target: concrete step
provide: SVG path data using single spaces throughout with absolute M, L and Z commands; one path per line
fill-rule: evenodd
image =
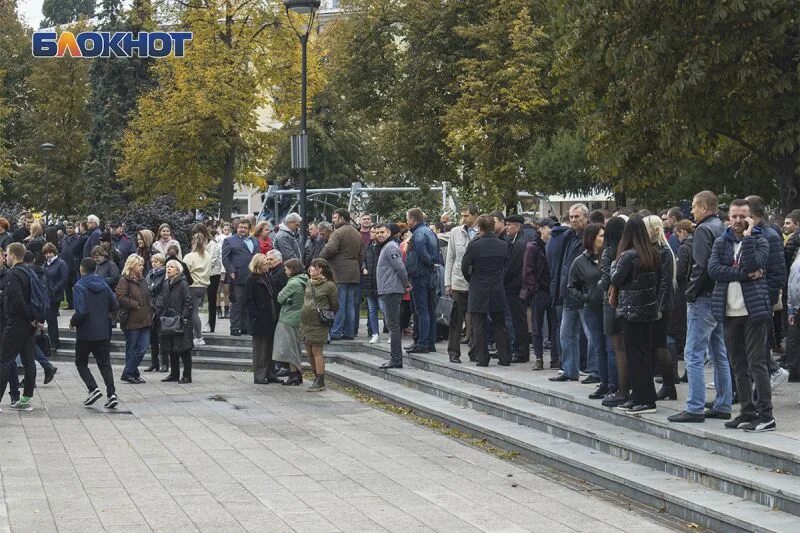
M 252 348 L 250 345 L 246 346 L 230 346 L 218 344 L 212 344 L 208 342 L 208 338 L 204 337 L 207 344 L 203 346 L 195 347 L 194 354 L 210 357 L 238 359 L 251 360 L 252 354 Z M 70 337 L 60 337 L 60 351 L 70 354 L 74 353 L 75 345 L 75 339 Z M 111 350 L 124 352 L 126 340 L 114 337 L 111 341 Z
M 215 346 L 243 347 L 249 350 L 252 345 L 251 337 L 245 335 L 236 337 L 221 333 L 204 333 L 203 337 L 208 345 Z M 59 334 L 60 338 L 74 338 L 75 334 L 75 330 L 64 328 L 59 328 Z M 115 329 L 112 333 L 112 340 L 124 341 L 124 335 L 121 330 Z
M 725 429 L 721 421 L 709 420 L 702 424 L 670 424 L 666 417 L 684 408 L 684 397 L 677 402 L 659 402 L 659 413 L 632 417 L 616 409 L 603 407 L 599 400 L 588 400 L 588 395 L 595 388 L 575 383 L 550 383 L 545 377 L 554 375 L 552 371 L 532 372 L 530 364 L 500 367 L 493 364 L 487 368 L 477 367 L 464 356 L 461 364 L 450 363 L 445 353 L 404 354 L 404 365 L 481 386 L 589 418 L 646 434 L 768 469 L 800 476 L 800 451 L 795 440 L 776 433 L 752 434 Z M 388 347 L 384 344 L 352 343 L 337 343 L 326 346 L 326 356 L 332 359 L 349 352 L 362 352 L 389 359 Z
M 455 404 L 518 423 L 619 458 L 649 467 L 765 506 L 795 515 L 800 515 L 800 486 L 795 477 L 774 472 L 768 469 L 728 458 L 574 413 L 536 403 L 532 401 L 416 368 L 406 368 L 386 371 L 378 368 L 386 359 L 365 353 L 339 353 L 337 363 L 447 400 Z
M 219 370 L 248 371 L 252 369 L 251 360 L 239 358 L 223 357 L 216 357 L 199 354 L 195 352 L 192 358 L 192 367 Z M 50 359 L 54 364 L 60 361 L 69 362 L 74 362 L 74 352 L 69 352 L 62 349 L 58 354 Z M 112 351 L 111 354 L 112 365 L 125 366 L 125 355 L 124 351 Z M 150 362 L 150 355 L 148 352 L 140 366 L 140 370 L 147 368 Z M 94 364 L 92 358 L 90 358 L 90 365 Z
M 325 370 L 331 380 L 354 387 L 390 403 L 412 408 L 419 413 L 485 439 L 498 446 L 516 451 L 536 461 L 626 496 L 684 519 L 718 531 L 735 532 L 773 532 L 800 531 L 800 518 L 730 494 L 723 493 L 687 480 L 611 454 L 600 452 L 589 446 L 473 409 L 452 402 L 442 396 L 451 396 L 441 388 L 436 396 L 339 363 L 331 363 Z M 393 374 L 409 373 L 405 370 L 389 372 Z

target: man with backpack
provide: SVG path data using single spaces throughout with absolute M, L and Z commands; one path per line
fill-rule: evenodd
M 39 324 L 44 321 L 45 308 L 41 308 L 41 301 L 33 302 L 33 292 L 46 294 L 41 282 L 23 263 L 26 248 L 17 242 L 9 245 L 6 251 L 6 263 L 10 270 L 7 275 L 2 301 L 4 316 L 4 329 L 2 343 L 0 347 L 0 399 L 4 395 L 9 379 L 9 372 L 15 366 L 10 364 L 19 353 L 25 372 L 25 376 L 23 393 L 19 400 L 11 405 L 12 409 L 22 411 L 32 411 L 31 400 L 36 382 L 36 368 L 34 358 L 34 336 Z

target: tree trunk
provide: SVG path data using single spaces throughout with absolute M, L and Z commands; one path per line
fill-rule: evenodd
M 800 177 L 795 171 L 795 161 L 800 160 L 800 148 L 797 148 L 793 154 L 785 155 L 779 159 L 776 166 L 777 170 L 777 176 L 780 188 L 782 203 L 783 213 L 787 214 L 793 210 L 800 208 Z
M 234 175 L 236 150 L 235 147 L 230 147 L 225 157 L 222 178 L 222 182 L 220 204 L 220 218 L 229 221 L 231 218 L 232 206 L 234 191 Z
M 622 208 L 627 206 L 627 196 L 625 192 L 614 192 L 614 200 L 616 205 L 616 209 Z

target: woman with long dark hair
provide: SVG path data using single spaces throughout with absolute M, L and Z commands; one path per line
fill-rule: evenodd
M 607 341 L 606 350 L 614 356 L 616 370 L 617 384 L 617 390 L 608 394 L 602 401 L 602 405 L 609 407 L 616 407 L 627 402 L 630 388 L 624 343 L 623 328 L 623 319 L 616 316 L 616 310 L 609 301 L 608 292 L 611 285 L 611 266 L 616 257 L 618 248 L 628 217 L 623 215 L 613 217 L 605 224 L 604 247 L 600 262 L 600 267 L 602 272 L 601 285 L 603 292 L 603 331 Z
M 660 260 L 658 251 L 651 243 L 647 229 L 641 216 L 633 214 L 626 224 L 618 249 L 617 258 L 611 268 L 611 286 L 618 290 L 617 316 L 623 318 L 623 333 L 628 368 L 632 389 L 631 399 L 617 408 L 632 414 L 656 413 L 656 393 L 653 380 L 654 325 L 661 318 L 660 283 Z
M 587 368 L 598 368 L 600 383 L 595 391 L 589 395 L 590 399 L 602 399 L 611 391 L 617 391 L 616 369 L 613 350 L 609 353 L 603 329 L 603 291 L 601 283 L 602 272 L 600 266 L 600 261 L 603 249 L 605 232 L 603 224 L 588 224 L 583 233 L 583 252 L 575 260 L 570 269 L 567 289 L 572 299 L 583 304 L 580 314 L 582 324 L 588 340 Z

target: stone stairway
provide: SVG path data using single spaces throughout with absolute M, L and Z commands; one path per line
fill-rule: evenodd
M 529 365 L 479 368 L 470 363 L 452 364 L 444 353 L 417 354 L 404 357 L 404 368 L 385 371 L 379 368 L 389 357 L 386 343 L 372 344 L 360 341 L 336 342 L 326 346 L 327 379 L 357 389 L 384 401 L 413 409 L 417 413 L 485 439 L 495 445 L 686 520 L 717 531 L 756 532 L 800 532 L 800 439 L 781 433 L 752 434 L 724 429 L 721 421 L 708 420 L 704 425 L 670 425 L 665 418 L 682 407 L 682 402 L 662 402 L 656 415 L 633 416 L 601 406 L 600 402 L 586 397 L 593 388 L 575 383 L 553 383 L 546 381 L 552 372 L 532 372 Z M 206 334 L 206 346 L 195 349 L 195 365 L 223 369 L 241 369 L 250 367 L 250 338 Z M 117 364 L 124 362 L 124 340 L 117 331 L 112 342 L 112 360 Z M 70 332 L 63 330 L 61 354 L 71 354 L 75 346 Z

